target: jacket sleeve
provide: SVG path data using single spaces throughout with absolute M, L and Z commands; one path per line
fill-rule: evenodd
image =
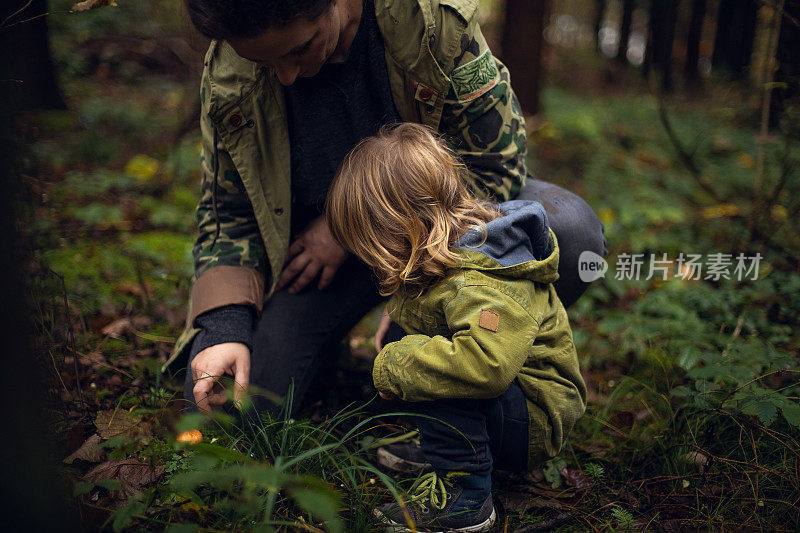
M 196 211 L 198 235 L 193 251 L 195 266 L 195 281 L 192 289 L 190 309 L 190 324 L 199 315 L 206 311 L 228 305 L 236 304 L 252 306 L 259 313 L 263 303 L 263 296 L 268 265 L 265 249 L 251 204 L 242 181 L 228 152 L 215 133 L 212 121 L 207 114 L 205 98 L 210 91 L 207 77 L 204 73 L 201 95 L 203 110 L 201 117 L 202 144 L 201 173 L 202 195 Z
M 498 290 L 485 285 L 463 287 L 445 307 L 446 320 L 452 334 L 450 339 L 440 335 L 431 337 L 418 334 L 406 336 L 399 341 L 387 344 L 376 358 L 373 370 L 374 384 L 379 391 L 393 394 L 406 401 L 425 401 L 446 398 L 494 398 L 503 393 L 520 371 L 530 352 L 530 347 L 539 327 L 538 323 L 517 301 Z M 496 326 L 492 315 L 497 315 Z
M 496 201 L 505 201 L 516 197 L 526 177 L 527 140 L 524 117 L 518 100 L 511 87 L 508 69 L 492 55 L 478 25 L 471 37 L 466 35 L 462 39 L 460 54 L 456 57 L 451 76 L 450 90 L 445 100 L 439 130 L 449 138 L 450 143 L 467 167 L 470 173 L 468 185 L 480 197 Z

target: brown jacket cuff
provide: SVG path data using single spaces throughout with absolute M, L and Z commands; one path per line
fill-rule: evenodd
M 192 288 L 190 304 L 190 324 L 194 324 L 195 319 L 201 314 L 212 309 L 228 305 L 246 305 L 254 307 L 257 313 L 261 312 L 264 300 L 265 278 L 258 272 L 251 268 L 232 266 L 216 266 L 205 271 L 195 281 Z

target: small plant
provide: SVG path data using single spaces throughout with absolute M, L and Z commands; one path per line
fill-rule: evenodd
M 616 507 L 612 509 L 611 515 L 616 524 L 616 527 L 622 530 L 631 530 L 634 526 L 634 520 L 632 514 L 628 511 L 620 507 Z
M 584 468 L 586 472 L 592 479 L 596 483 L 601 483 L 603 480 L 605 472 L 603 466 L 596 463 L 589 463 Z

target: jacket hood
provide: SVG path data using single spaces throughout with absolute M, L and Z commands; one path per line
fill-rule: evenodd
M 539 202 L 525 200 L 513 200 L 496 205 L 505 216 L 486 223 L 484 232 L 482 228 L 473 228 L 456 241 L 453 248 L 460 250 L 463 261 L 459 267 L 492 272 L 503 277 L 524 278 L 543 283 L 554 283 L 558 278 L 558 268 L 559 252 L 555 236 L 550 229 L 546 212 Z

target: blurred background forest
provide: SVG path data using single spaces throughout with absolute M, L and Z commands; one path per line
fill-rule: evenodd
M 797 530 L 800 526 L 800 241 L 797 230 L 800 208 L 800 0 L 481 0 L 480 18 L 492 51 L 508 65 L 528 119 L 531 173 L 580 194 L 605 224 L 609 270 L 569 312 L 589 394 L 589 409 L 560 455 L 529 476 L 498 475 L 496 501 L 502 513 L 496 531 L 593 530 Z M 184 323 L 192 273 L 193 211 L 199 196 L 199 80 L 206 43 L 190 32 L 177 1 L 141 0 L 17 0 L 5 3 L 0 14 L 4 132 L 2 238 L 5 245 L 2 318 L 8 343 L 3 383 L 9 409 L 3 461 L 6 503 L 19 524 L 112 529 L 372 531 L 370 507 L 395 491 L 390 478 L 369 465 L 377 439 L 404 432 L 396 417 L 373 418 L 387 406 L 373 401 L 370 372 L 376 316 L 367 316 L 342 345 L 337 364 L 319 383 L 301 421 L 268 420 L 261 427 L 236 428 L 223 418 L 209 424 L 180 417 L 183 368 L 163 366 Z M 729 254 L 731 276 L 690 275 L 679 254 Z M 631 254 L 658 257 L 666 275 L 650 275 L 645 261 L 640 279 L 618 279 L 614 267 Z M 742 281 L 732 274 L 738 254 L 761 257 L 758 271 Z M 200 427 L 202 435 L 180 433 Z

